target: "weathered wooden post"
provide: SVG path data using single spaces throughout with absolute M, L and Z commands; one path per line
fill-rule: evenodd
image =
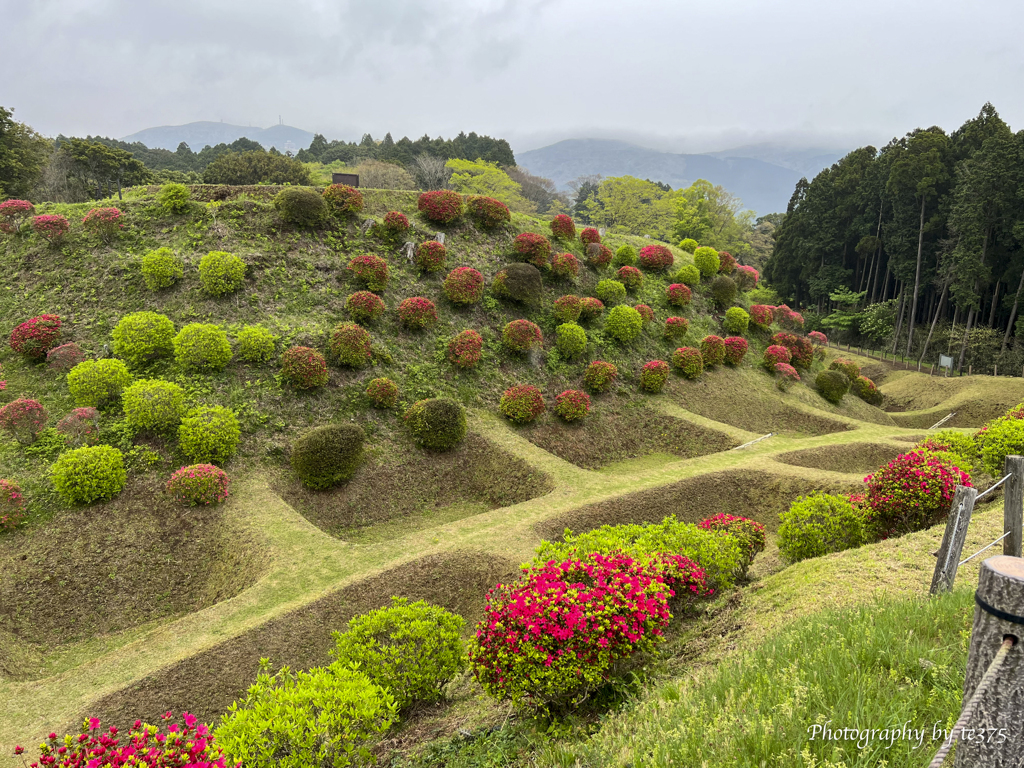
M 978 495 L 977 489 L 958 485 L 954 495 L 941 545 L 937 553 L 937 559 L 929 594 L 936 594 L 949 591 L 952 589 L 973 511 L 975 501 Z
M 955 768 L 1019 768 L 1024 754 L 1024 718 L 1020 715 L 1024 704 L 1024 645 L 1017 642 L 1010 650 L 977 705 L 956 747 Z M 963 697 L 964 704 L 969 702 L 1005 639 L 1024 637 L 1024 559 L 1002 555 L 984 560 L 980 570 Z
M 1004 466 L 1004 475 L 1012 475 L 1006 482 L 1004 490 L 1004 533 L 1010 532 L 1003 541 L 1003 555 L 1020 558 L 1022 554 L 1022 525 L 1024 525 L 1024 456 L 1006 456 Z

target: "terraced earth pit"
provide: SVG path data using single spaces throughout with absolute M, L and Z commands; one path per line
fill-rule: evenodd
M 847 443 L 785 453 L 775 457 L 776 461 L 792 465 L 850 474 L 861 474 L 874 471 L 905 451 L 896 446 L 874 443 Z

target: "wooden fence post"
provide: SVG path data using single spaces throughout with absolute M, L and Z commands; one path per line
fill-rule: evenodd
M 952 589 L 973 511 L 975 501 L 978 495 L 977 489 L 958 485 L 954 495 L 941 545 L 937 553 L 937 559 L 929 594 L 936 594 L 949 591 Z
M 1018 642 L 1009 651 L 997 675 L 980 700 L 969 723 L 956 747 L 955 768 L 1015 768 L 1021 765 L 1021 755 L 1024 750 L 1024 718 L 1020 714 L 1024 675 L 1024 645 Z M 1024 559 L 1005 556 L 996 556 L 983 561 L 980 570 L 963 697 L 965 703 L 970 700 L 1005 638 L 1009 636 L 1021 639 L 1024 635 L 1024 617 Z
M 1004 532 L 1011 532 L 1003 541 L 1003 555 L 1020 558 L 1022 554 L 1022 525 L 1024 525 L 1024 457 L 1018 456 L 1006 456 L 1004 466 L 1004 475 L 1013 475 L 1005 484 L 1004 493 Z

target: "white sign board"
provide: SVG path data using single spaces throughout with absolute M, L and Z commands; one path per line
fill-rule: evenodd
M 953 365 L 953 361 L 952 357 L 940 354 L 939 357 L 939 367 L 944 368 L 951 369 Z

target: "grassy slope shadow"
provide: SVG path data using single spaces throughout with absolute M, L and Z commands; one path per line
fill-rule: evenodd
M 285 664 L 301 670 L 329 662 L 329 651 L 333 647 L 332 630 L 344 630 L 348 619 L 390 603 L 391 595 L 432 602 L 465 617 L 469 630 L 482 613 L 486 591 L 517 570 L 513 562 L 481 552 L 463 551 L 425 557 L 346 587 L 207 650 L 176 663 L 123 690 L 100 699 L 82 716 L 100 717 L 105 725 L 129 726 L 136 718 L 155 723 L 163 712 L 188 710 L 205 722 L 216 722 L 229 705 L 243 694 L 254 679 L 261 656 L 269 658 L 275 668 Z
M 848 443 L 790 452 L 776 456 L 774 460 L 791 465 L 844 473 L 861 473 L 872 472 L 904 452 L 896 446 L 874 443 Z
M 381 523 L 457 504 L 466 516 L 486 510 L 513 505 L 550 492 L 554 486 L 549 476 L 472 432 L 454 451 L 438 452 L 410 449 L 407 461 L 364 466 L 349 483 L 327 491 L 310 491 L 292 476 L 286 475 L 275 482 L 275 489 L 287 503 L 324 531 L 332 535 L 344 537 L 344 531 Z
M 264 563 L 256 538 L 228 523 L 222 507 L 184 507 L 165 495 L 155 480 L 135 477 L 118 497 L 106 503 L 62 513 L 51 521 L 0 541 L 0 630 L 18 639 L 48 647 L 127 629 L 154 619 L 196 611 L 237 594 L 256 581 Z M 0 656 L 0 674 L 26 676 L 27 670 L 13 669 Z

